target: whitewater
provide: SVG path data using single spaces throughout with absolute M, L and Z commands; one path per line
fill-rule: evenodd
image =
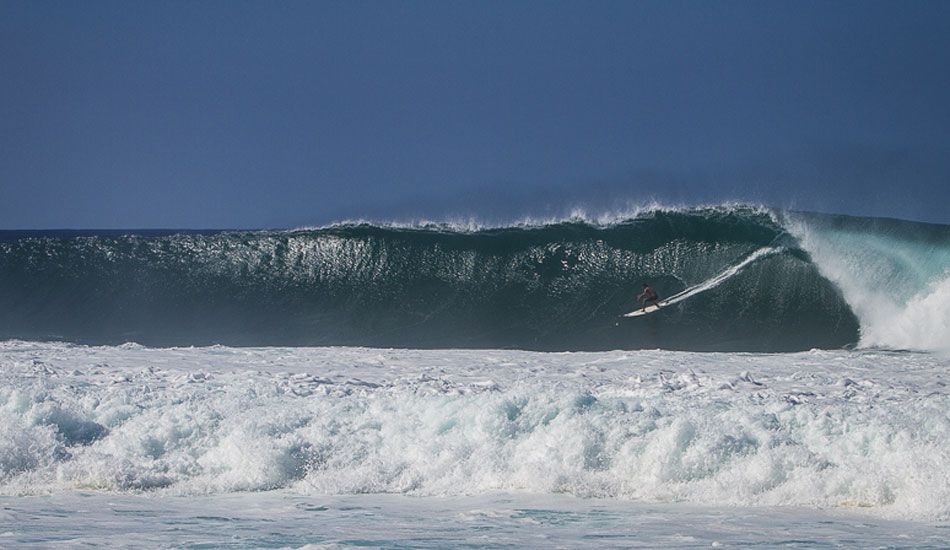
M 655 209 L 613 221 L 572 220 L 500 227 L 395 226 L 355 224 L 282 232 L 0 232 L 0 548 L 788 548 L 950 548 L 950 391 L 950 228 L 931 224 L 727 206 L 695 209 Z M 642 319 L 623 319 L 642 280 L 676 302 Z

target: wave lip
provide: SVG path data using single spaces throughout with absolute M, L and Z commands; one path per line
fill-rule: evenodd
M 361 223 L 302 230 L 154 235 L 46 236 L 0 241 L 0 286 L 10 290 L 0 296 L 0 337 L 111 344 L 133 341 L 149 345 L 335 345 L 422 348 L 508 348 L 561 351 L 659 348 L 702 351 L 791 351 L 857 345 L 930 350 L 939 348 L 949 323 L 946 303 L 947 227 L 783 212 L 755 206 L 727 205 L 688 209 L 657 208 L 597 221 L 582 217 L 548 223 L 496 227 L 408 226 Z M 676 305 L 638 320 L 619 317 L 639 306 L 634 297 L 646 281 L 664 297 L 679 295 Z M 901 289 L 899 298 L 875 291 L 877 287 Z
M 887 219 L 796 213 L 789 216 L 788 227 L 811 257 L 822 274 L 839 288 L 860 322 L 860 347 L 902 349 L 950 353 L 950 230 L 950 226 Z

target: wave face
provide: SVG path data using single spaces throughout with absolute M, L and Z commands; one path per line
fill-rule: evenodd
M 948 227 L 907 223 L 881 237 L 879 228 L 888 221 L 780 213 L 752 207 L 717 207 L 679 210 L 655 210 L 609 224 L 578 221 L 469 230 L 442 226 L 408 227 L 354 224 L 296 231 L 145 235 L 0 235 L 0 338 L 68 341 L 91 344 L 115 344 L 132 341 L 147 345 L 339 345 L 428 348 L 510 348 L 551 351 L 659 348 L 704 351 L 784 351 L 840 347 L 858 343 L 926 349 L 931 343 L 914 335 L 916 307 L 907 312 L 907 341 L 889 341 L 876 311 L 864 311 L 864 302 L 882 281 L 890 288 L 900 279 L 902 291 L 890 293 L 895 308 L 905 308 L 915 296 L 946 319 L 944 297 L 950 294 L 945 271 L 950 252 Z M 648 282 L 662 297 L 687 296 L 664 310 L 635 320 L 619 316 L 635 308 L 641 282 Z M 910 282 L 902 278 L 917 266 L 898 262 L 913 250 L 931 263 Z M 880 247 L 887 245 L 894 261 L 880 264 Z

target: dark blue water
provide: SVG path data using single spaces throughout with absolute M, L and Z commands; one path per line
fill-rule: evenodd
M 650 348 L 735 351 L 787 351 L 848 346 L 859 340 L 859 323 L 848 303 L 772 213 L 758 208 L 726 207 L 648 212 L 607 225 L 578 221 L 469 230 L 443 226 L 407 227 L 355 223 L 311 230 L 250 232 L 218 231 L 0 231 L 0 338 L 51 339 L 103 345 L 133 341 L 147 345 L 343 345 L 428 348 L 512 348 L 538 350 L 593 350 Z M 635 308 L 642 281 L 667 297 L 714 277 L 765 247 L 777 248 L 718 285 L 657 313 L 631 320 L 619 316 Z M 945 239 L 946 227 L 911 224 L 936 233 L 925 238 Z M 888 222 L 856 219 L 866 226 Z

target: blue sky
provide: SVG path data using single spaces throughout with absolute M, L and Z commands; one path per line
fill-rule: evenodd
M 533 216 L 562 216 L 579 207 L 593 214 L 658 202 L 677 206 L 742 200 L 784 207 L 950 223 L 950 2 L 609 2 L 418 2 L 239 2 L 36 1 L 4 0 L 0 14 L 0 228 L 290 228 L 358 218 L 382 221 L 472 219 L 494 222 Z

